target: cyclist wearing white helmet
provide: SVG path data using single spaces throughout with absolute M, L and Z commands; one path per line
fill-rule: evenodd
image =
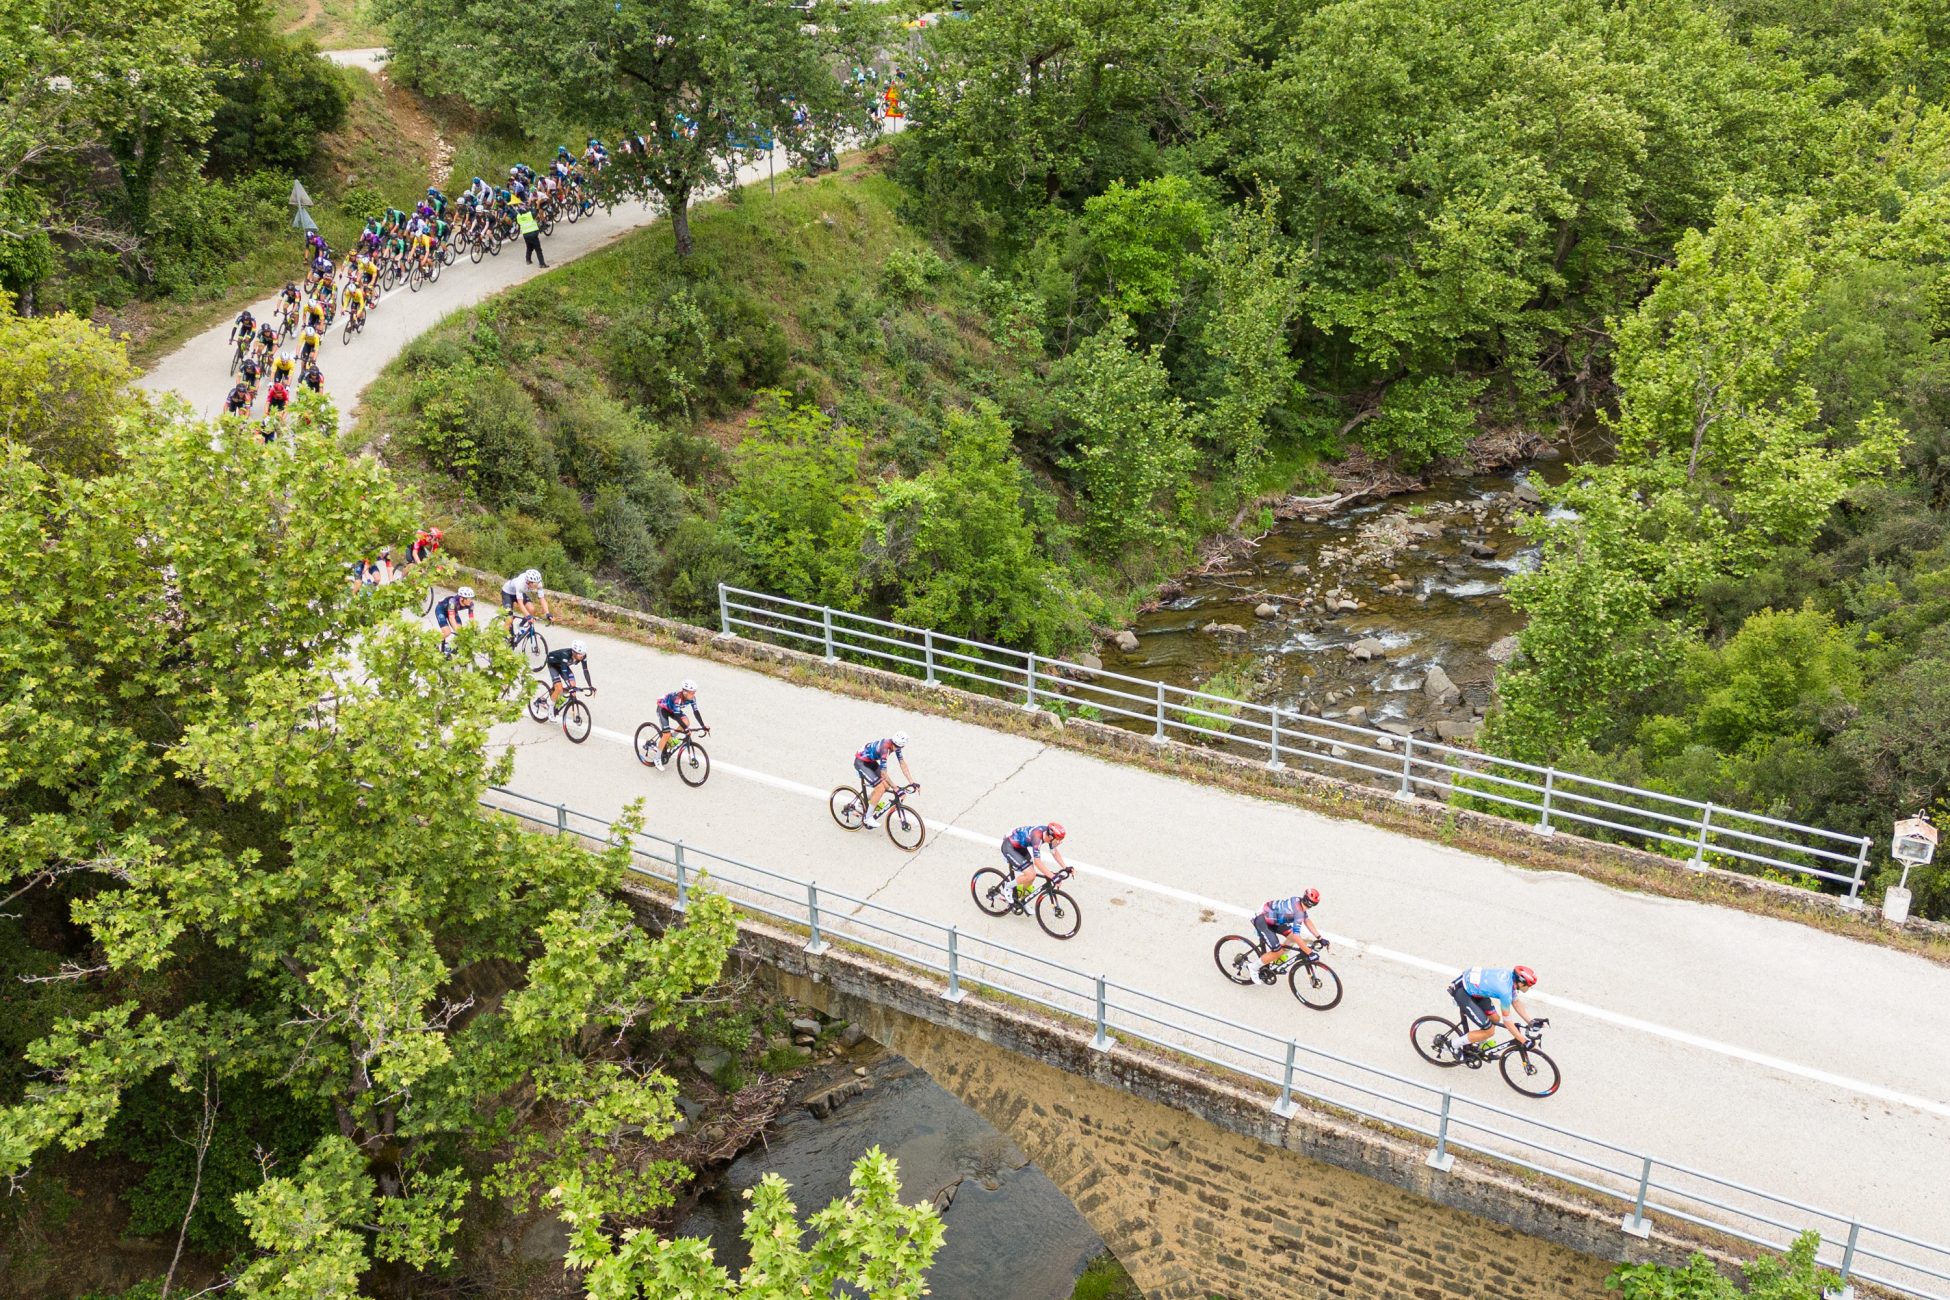
M 695 718 L 700 731 L 709 733 L 697 701 L 698 687 L 694 680 L 685 679 L 678 689 L 659 698 L 656 707 L 659 734 L 657 746 L 652 756 L 653 766 L 660 770 L 664 767 L 667 752 L 677 738 L 674 732 L 681 729 L 687 736 L 692 728 L 684 716 L 684 709 L 689 708 Z
M 904 753 L 909 737 L 905 731 L 897 731 L 890 737 L 869 742 L 856 752 L 854 763 L 855 769 L 867 786 L 869 811 L 863 822 L 864 827 L 870 829 L 877 826 L 886 809 L 889 778 L 885 770 L 890 759 L 898 760 L 905 782 L 916 787 Z
M 441 633 L 441 644 L 443 651 L 449 654 L 454 653 L 452 639 L 458 631 L 463 618 L 470 623 L 475 620 L 474 604 L 475 592 L 470 586 L 460 586 L 457 591 L 436 603 L 433 611 L 437 627 Z
M 591 694 L 596 693 L 587 659 L 587 644 L 581 639 L 575 639 L 568 648 L 552 650 L 544 660 L 550 679 L 550 697 L 553 713 L 560 714 L 563 691 L 574 684 L 574 670 L 576 665 L 581 664 L 585 690 Z
M 552 611 L 542 586 L 542 575 L 538 569 L 531 568 L 503 583 L 501 589 L 501 606 L 508 614 L 510 645 L 514 643 L 514 615 L 533 618 L 538 611 L 548 621 L 552 623 Z

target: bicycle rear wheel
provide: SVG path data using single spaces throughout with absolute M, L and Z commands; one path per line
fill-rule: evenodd
M 925 839 L 925 824 L 920 814 L 902 804 L 897 804 L 886 813 L 885 826 L 889 837 L 896 846 L 908 852 L 918 851 Z
M 842 786 L 834 789 L 829 797 L 829 811 L 836 823 L 849 830 L 858 829 L 864 821 L 864 806 L 859 792 L 855 787 Z
M 1322 961 L 1299 961 L 1291 967 L 1288 977 L 1289 986 L 1296 999 L 1309 1008 L 1318 1011 L 1329 1011 L 1340 1002 L 1342 995 L 1341 981 L 1335 972 Z
M 1553 1060 L 1538 1048 L 1518 1049 L 1505 1052 L 1499 1065 L 1505 1080 L 1511 1088 L 1528 1097 L 1540 1099 L 1553 1095 L 1561 1084 L 1561 1073 Z
M 592 720 L 590 712 L 586 705 L 579 699 L 573 699 L 566 705 L 563 715 L 563 727 L 565 734 L 572 743 L 580 744 L 586 740 L 592 728 Z
M 653 766 L 659 737 L 662 731 L 655 722 L 645 722 L 639 726 L 634 736 L 633 747 L 639 762 L 646 766 Z
M 1223 975 L 1234 984 L 1249 986 L 1256 982 L 1257 972 L 1250 964 L 1257 952 L 1257 944 L 1243 935 L 1233 934 L 1222 937 L 1214 946 L 1214 960 Z
M 528 662 L 532 670 L 539 671 L 545 664 L 549 651 L 544 636 L 537 630 L 531 629 L 524 638 L 524 647 Z
M 1007 915 L 1011 910 L 1013 902 L 1011 881 L 999 870 L 994 868 L 984 868 L 975 872 L 971 878 L 970 887 L 971 895 L 978 909 L 991 916 L 999 917 Z
M 421 617 L 425 617 L 430 613 L 435 602 L 435 590 L 430 584 L 423 595 L 420 610 Z
M 550 721 L 551 704 L 548 690 L 543 690 L 531 697 L 527 707 L 528 715 L 536 722 L 545 724 Z
M 1452 1068 L 1462 1063 L 1456 1046 L 1464 1036 L 1460 1025 L 1437 1016 L 1425 1016 L 1413 1021 L 1410 1032 L 1411 1041 L 1418 1054 L 1427 1062 L 1442 1068 Z
M 675 756 L 679 778 L 687 785 L 694 788 L 702 786 L 708 778 L 710 767 L 709 755 L 700 744 L 693 741 L 681 745 Z
M 1052 938 L 1063 940 L 1073 937 L 1080 928 L 1080 910 L 1072 897 L 1059 888 L 1049 888 L 1038 897 L 1035 907 L 1035 914 L 1039 925 Z

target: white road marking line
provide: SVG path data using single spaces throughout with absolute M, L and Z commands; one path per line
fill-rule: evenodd
M 1905 1106 L 1950 1119 L 1950 1104 L 1906 1093 L 1578 1001 L 1554 995 L 1536 994 L 1530 1000 L 1575 1014 L 1887 1102 Z M 1252 909 L 1109 869 L 1071 860 L 1078 872 L 1234 917 L 1251 917 Z M 1462 968 L 1328 931 L 1334 943 L 1349 951 L 1447 977 Z M 713 760 L 713 769 L 753 783 L 823 801 L 831 792 L 746 767 Z M 933 832 L 992 847 L 1000 843 L 1001 836 L 976 832 L 956 825 L 937 825 Z M 632 736 L 597 726 L 592 733 L 635 750 Z

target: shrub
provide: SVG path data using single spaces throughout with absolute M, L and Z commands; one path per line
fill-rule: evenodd
M 775 383 L 784 375 L 790 353 L 783 331 L 759 305 L 749 297 L 724 290 L 709 291 L 686 286 L 625 312 L 608 330 L 605 353 L 612 378 L 639 403 L 655 414 L 695 414 L 726 410 L 739 404 L 750 390 Z
M 948 268 L 943 259 L 930 248 L 923 247 L 916 249 L 897 249 L 888 254 L 881 268 L 880 285 L 889 297 L 899 302 L 907 302 L 919 296 L 928 285 L 944 277 Z
M 554 457 L 537 430 L 535 405 L 523 389 L 505 374 L 467 361 L 426 370 L 414 385 L 409 404 L 413 418 L 406 439 L 433 467 L 454 476 L 482 500 L 493 505 L 535 506 L 543 499 L 543 487 L 555 479 Z

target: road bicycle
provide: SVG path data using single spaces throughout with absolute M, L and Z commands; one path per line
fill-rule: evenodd
M 707 727 L 696 731 L 682 730 L 677 746 L 667 750 L 664 756 L 665 766 L 675 766 L 681 780 L 688 786 L 699 787 L 708 779 L 710 767 L 709 756 L 697 737 L 710 734 Z M 640 725 L 635 734 L 634 745 L 636 756 L 643 765 L 654 767 L 657 748 L 666 736 L 674 734 L 653 720 Z
M 362 332 L 366 321 L 366 310 L 362 309 L 348 313 L 342 335 L 342 344 L 349 345 L 354 335 Z
M 409 288 L 416 293 L 422 285 L 437 282 L 443 265 L 437 253 L 429 252 L 424 254 L 417 254 L 412 257 L 407 276 Z
M 593 693 L 593 689 L 570 682 L 564 686 L 564 698 L 559 713 L 563 732 L 571 742 L 579 744 L 586 740 L 592 729 L 592 715 L 580 696 Z M 553 718 L 550 686 L 543 684 L 529 702 L 527 712 L 535 722 L 546 724 Z
M 1047 878 L 1038 877 L 1037 886 L 1026 895 L 1018 896 L 1014 887 L 1016 872 L 1012 869 L 1007 873 L 995 868 L 984 868 L 975 872 L 970 881 L 971 894 L 977 907 L 988 915 L 1000 917 L 1012 913 L 1023 914 L 1032 910 L 1040 927 L 1052 938 L 1064 940 L 1074 937 L 1080 929 L 1080 910 L 1072 896 L 1057 886 L 1073 874 L 1073 868 L 1063 868 Z
M 542 634 L 536 627 L 533 616 L 522 616 L 516 620 L 514 627 L 510 634 L 510 643 L 512 647 L 524 653 L 531 669 L 538 671 L 543 667 L 549 653 L 547 643 Z
M 1340 977 L 1318 956 L 1330 946 L 1325 939 L 1316 939 L 1310 948 L 1285 948 L 1284 955 L 1272 962 L 1261 964 L 1258 960 L 1267 950 L 1264 940 L 1232 933 L 1218 940 L 1214 948 L 1214 960 L 1223 975 L 1236 984 L 1248 986 L 1256 982 L 1272 985 L 1284 973 L 1294 997 L 1303 1005 L 1318 1011 L 1330 1010 L 1340 1003 L 1343 991 Z
M 1476 1070 L 1491 1061 L 1496 1061 L 1507 1084 L 1522 1095 L 1540 1099 L 1553 1095 L 1562 1083 L 1558 1065 L 1539 1048 L 1548 1020 L 1532 1020 L 1519 1035 L 1477 1045 L 1466 1045 L 1467 1032 L 1462 1023 L 1439 1016 L 1423 1016 L 1411 1024 L 1411 1041 L 1418 1054 L 1426 1061 L 1443 1069 L 1463 1065 Z M 1509 1030 L 1499 1027 L 1497 1033 L 1507 1035 Z
M 889 786 L 887 793 L 890 802 L 885 811 L 882 822 L 891 841 L 905 851 L 914 852 L 924 843 L 926 832 L 923 817 L 905 803 L 906 796 L 918 789 L 918 785 Z M 841 827 L 851 830 L 863 827 L 869 804 L 868 784 L 862 779 L 857 786 L 837 786 L 829 797 L 829 812 Z

